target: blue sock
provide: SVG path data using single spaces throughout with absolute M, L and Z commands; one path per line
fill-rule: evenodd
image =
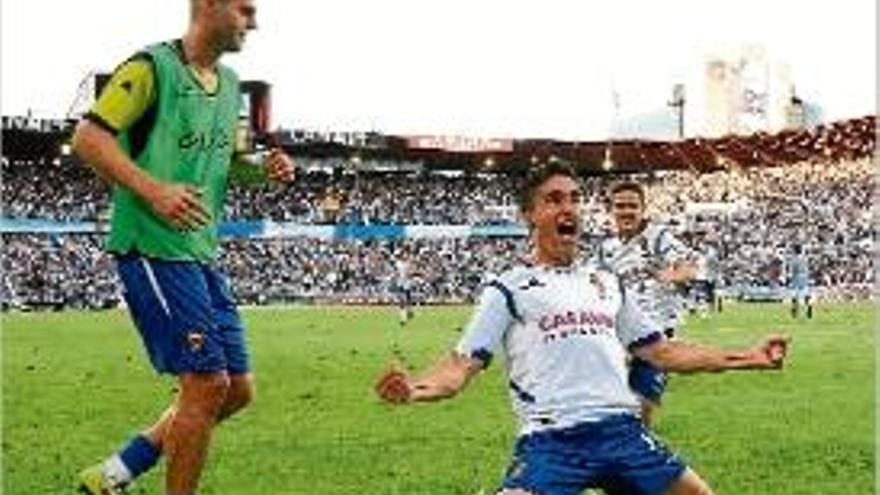
M 121 460 L 129 470 L 132 478 L 136 478 L 141 474 L 147 471 L 157 464 L 162 452 L 158 449 L 143 435 L 137 435 L 129 441 L 129 442 L 119 453 Z

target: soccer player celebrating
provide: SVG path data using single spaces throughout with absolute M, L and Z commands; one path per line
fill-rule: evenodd
M 114 186 L 111 231 L 107 249 L 115 254 L 127 304 L 153 366 L 159 372 L 177 376 L 178 396 L 153 425 L 100 464 L 80 472 L 81 490 L 92 495 L 122 493 L 132 480 L 155 465 L 163 453 L 167 456 L 166 493 L 170 495 L 195 494 L 214 426 L 246 406 L 253 398 L 253 383 L 243 326 L 225 278 L 216 269 L 218 226 L 234 152 L 234 144 L 241 97 L 238 78 L 231 69 L 218 63 L 222 53 L 240 51 L 247 32 L 256 27 L 254 0 L 191 0 L 191 20 L 183 39 L 149 46 L 119 67 L 94 107 L 76 129 L 73 146 L 80 157 Z M 279 149 L 271 151 L 264 165 L 270 178 L 282 181 L 293 180 L 293 162 Z
M 691 252 L 664 226 L 648 221 L 645 215 L 645 192 L 638 183 L 625 181 L 613 185 L 610 192 L 610 208 L 616 228 L 616 235 L 603 241 L 598 250 L 599 260 L 617 274 L 630 296 L 652 320 L 661 325 L 666 337 L 672 338 L 679 323 L 683 305 L 683 285 L 693 280 L 697 274 L 696 265 L 690 258 Z M 639 395 L 642 405 L 642 419 L 650 426 L 661 401 L 667 385 L 667 374 L 647 361 L 636 356 L 631 359 L 629 370 L 629 382 L 632 389 Z
M 534 170 L 521 192 L 520 208 L 529 225 L 533 252 L 530 260 L 506 272 L 487 285 L 466 330 L 455 349 L 425 372 L 415 377 L 395 368 L 381 377 L 375 388 L 380 397 L 391 404 L 405 404 L 451 398 L 464 388 L 473 376 L 488 366 L 499 349 L 504 355 L 513 407 L 519 423 L 520 436 L 500 495 L 575 495 L 609 476 L 645 495 L 707 495 L 712 493 L 704 481 L 659 442 L 639 419 L 639 402 L 627 384 L 626 357 L 629 351 L 665 370 L 685 372 L 780 368 L 786 353 L 787 339 L 772 335 L 760 346 L 736 352 L 667 339 L 658 325 L 644 315 L 614 274 L 595 264 L 576 264 L 580 222 L 581 191 L 573 171 L 561 163 Z

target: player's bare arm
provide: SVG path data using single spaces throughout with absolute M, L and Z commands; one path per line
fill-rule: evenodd
M 466 387 L 472 377 L 483 369 L 483 364 L 479 360 L 461 355 L 452 351 L 444 356 L 433 366 L 424 372 L 414 377 L 396 367 L 382 376 L 376 386 L 376 392 L 384 401 L 396 404 L 435 401 L 453 397 Z
M 789 340 L 786 336 L 770 335 L 762 344 L 752 348 L 738 351 L 724 350 L 710 346 L 680 341 L 664 340 L 635 349 L 634 354 L 664 370 L 683 373 L 704 372 L 718 372 L 742 369 L 778 369 L 782 367 L 787 354 Z
M 73 140 L 73 149 L 82 160 L 90 165 L 95 172 L 105 180 L 129 190 L 149 204 L 156 214 L 177 228 L 184 230 L 201 228 L 211 222 L 211 216 L 200 200 L 198 190 L 190 185 L 180 184 L 167 184 L 156 180 L 137 166 L 133 162 L 117 144 L 115 136 L 91 121 L 83 120 L 77 127 Z
M 665 283 L 680 284 L 685 284 L 695 279 L 697 274 L 697 265 L 695 262 L 688 260 L 682 260 L 672 264 L 659 272 L 658 274 L 658 278 Z

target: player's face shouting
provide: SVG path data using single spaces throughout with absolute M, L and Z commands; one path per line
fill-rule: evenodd
M 573 261 L 581 229 L 580 206 L 582 196 L 578 183 L 570 177 L 562 175 L 554 175 L 547 180 L 536 190 L 530 211 L 526 213 L 527 219 L 532 226 L 534 239 L 539 261 L 559 265 L 567 265 Z
M 611 212 L 619 233 L 624 236 L 631 236 L 637 234 L 644 220 L 644 205 L 639 194 L 634 191 L 623 190 L 612 195 Z

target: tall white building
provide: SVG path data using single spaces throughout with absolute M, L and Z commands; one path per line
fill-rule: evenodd
M 675 139 L 679 137 L 717 137 L 733 134 L 750 134 L 761 131 L 771 133 L 790 128 L 801 128 L 817 124 L 821 121 L 822 112 L 819 106 L 802 100 L 797 97 L 789 66 L 783 62 L 774 60 L 761 45 L 749 45 L 724 53 L 711 55 L 696 63 L 684 80 L 670 88 L 667 101 L 658 101 L 654 110 L 615 119 L 611 127 L 611 135 L 616 138 Z
M 748 45 L 731 54 L 710 57 L 691 77 L 686 86 L 685 124 L 686 134 L 713 137 L 729 134 L 749 134 L 760 131 L 774 132 L 804 124 L 793 117 L 797 112 L 792 112 L 792 106 L 797 104 L 790 69 L 787 64 L 772 59 L 761 45 Z

